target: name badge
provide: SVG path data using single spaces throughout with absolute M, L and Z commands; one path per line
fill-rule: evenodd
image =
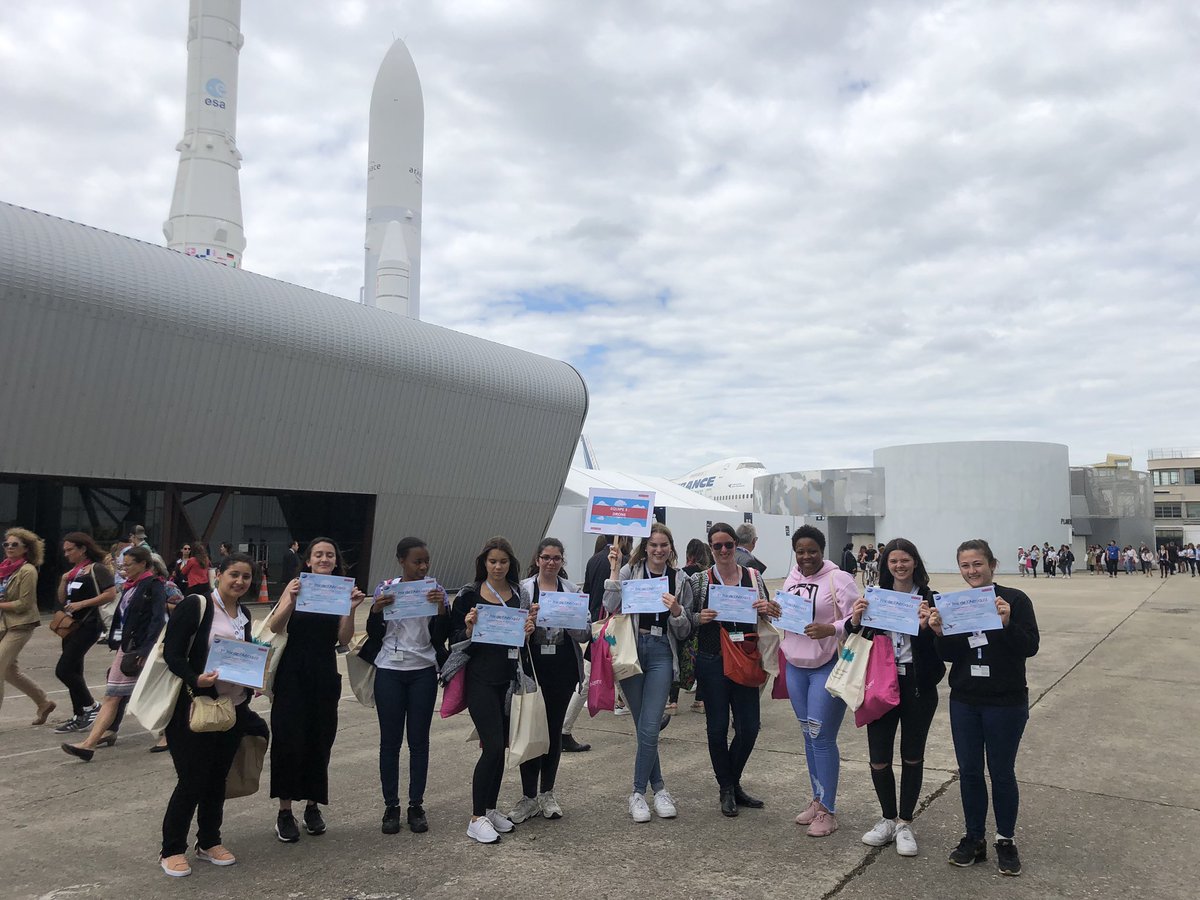
M 557 646 L 553 644 L 542 644 L 540 648 L 541 655 L 556 655 Z
M 988 638 L 984 632 L 973 632 L 968 638 L 968 643 L 971 648 L 978 648 L 988 644 Z
M 650 629 L 651 636 L 657 637 L 661 637 L 663 634 L 663 630 L 661 626 L 652 626 Z
M 519 648 L 510 648 L 507 652 L 508 659 L 515 660 L 519 659 Z
M 986 665 L 970 665 L 971 673 L 972 677 L 990 677 L 990 666 Z
M 243 631 L 248 623 L 249 621 L 245 614 L 243 612 L 239 612 L 238 616 L 231 622 L 236 631 Z
M 391 653 L 390 660 L 393 663 L 402 663 L 405 661 L 406 655 L 404 651 L 396 650 Z
M 73 581 L 69 583 L 67 588 L 68 592 L 78 590 L 82 588 L 83 584 L 81 581 Z
M 123 628 L 118 628 L 113 631 L 111 640 L 119 642 L 123 639 Z
M 907 664 L 897 664 L 897 671 L 898 675 L 907 675 Z
M 745 641 L 745 634 L 741 632 L 737 632 L 729 631 L 729 638 L 732 642 L 736 643 L 740 643 Z

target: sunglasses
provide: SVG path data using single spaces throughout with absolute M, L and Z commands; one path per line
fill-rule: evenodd
M 714 550 L 721 551 L 726 551 L 731 550 L 736 546 L 734 542 L 715 542 L 710 545 Z

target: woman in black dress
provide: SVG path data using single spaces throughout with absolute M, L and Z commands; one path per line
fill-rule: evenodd
M 267 627 L 272 631 L 289 635 L 274 678 L 271 717 L 271 797 L 280 800 L 275 831 L 280 842 L 293 843 L 299 841 L 299 828 L 292 811 L 293 800 L 305 799 L 304 828 L 312 836 L 322 835 L 327 828 L 317 804 L 328 804 L 328 765 L 337 730 L 337 707 L 341 694 L 341 680 L 336 661 L 336 646 L 350 642 L 354 629 L 354 612 L 367 596 L 355 586 L 353 590 L 351 614 L 343 616 L 294 611 L 300 583 L 297 577 L 287 585 L 278 604 L 267 618 Z M 341 552 L 333 540 L 319 536 L 310 542 L 305 553 L 305 571 L 323 575 L 345 575 Z

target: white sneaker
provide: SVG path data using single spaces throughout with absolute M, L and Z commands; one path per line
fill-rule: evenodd
M 900 856 L 907 857 L 913 857 L 918 855 L 918 848 L 914 833 L 910 824 L 902 822 L 895 828 L 895 844 L 897 852 Z
M 510 818 L 494 809 L 486 810 L 485 817 L 488 819 L 495 830 L 500 833 L 507 833 L 514 830 L 514 824 Z
M 520 824 L 531 818 L 542 814 L 542 810 L 537 799 L 528 797 L 522 797 L 522 798 L 507 817 L 513 824 Z
M 661 818 L 674 818 L 678 814 L 672 798 L 668 791 L 664 789 L 654 793 L 654 812 Z
M 491 822 L 485 815 L 470 822 L 467 831 L 467 836 L 481 843 L 493 843 L 499 841 L 499 836 L 496 831 Z
M 898 825 L 892 820 L 883 817 L 873 828 L 862 836 L 862 843 L 875 847 L 882 847 L 892 842 L 896 835 Z
M 616 706 L 614 710 L 614 716 L 622 716 L 629 715 L 630 711 L 627 706 L 622 705 L 620 706 Z
M 552 791 L 549 791 L 539 794 L 536 801 L 540 809 L 540 813 L 544 818 L 552 820 L 562 818 L 563 812 L 561 807 Z
M 636 792 L 630 795 L 628 802 L 629 812 L 634 822 L 639 823 L 649 822 L 651 818 L 650 810 L 646 802 L 644 795 Z

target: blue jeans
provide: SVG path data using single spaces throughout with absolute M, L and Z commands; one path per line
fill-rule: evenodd
M 988 795 L 984 774 L 985 755 L 993 793 L 992 802 L 998 836 L 1014 838 L 1019 802 L 1019 791 L 1015 773 L 1015 759 L 1029 714 L 1027 704 L 1016 706 L 986 706 L 950 701 L 950 721 L 954 746 L 960 774 L 960 789 L 967 836 L 975 840 L 985 839 Z
M 379 770 L 384 803 L 388 806 L 399 806 L 399 757 L 406 728 L 408 741 L 410 766 L 409 805 L 422 805 L 427 781 L 429 763 L 430 731 L 437 692 L 436 668 L 431 666 L 420 670 L 402 671 L 378 668 L 375 677 L 375 704 L 380 727 Z
M 836 796 L 840 772 L 840 762 L 837 737 L 846 709 L 843 701 L 830 695 L 825 688 L 826 681 L 836 662 L 836 656 L 821 666 L 813 669 L 798 667 L 786 662 L 786 681 L 791 704 L 803 731 L 806 759 L 813 795 L 829 812 L 836 813 Z
M 665 787 L 662 776 L 658 749 L 660 725 L 673 677 L 673 660 L 668 637 L 638 634 L 638 655 L 643 674 L 621 680 L 620 684 L 635 723 L 637 743 L 633 781 L 633 792 L 645 794 L 648 784 L 656 793 Z
M 711 764 L 720 790 L 731 790 L 739 784 L 745 766 L 753 750 L 760 727 L 759 689 L 738 684 L 725 676 L 722 656 L 697 651 L 695 665 L 697 682 L 704 692 L 707 740 Z M 735 736 L 728 741 L 729 723 L 732 715 Z

